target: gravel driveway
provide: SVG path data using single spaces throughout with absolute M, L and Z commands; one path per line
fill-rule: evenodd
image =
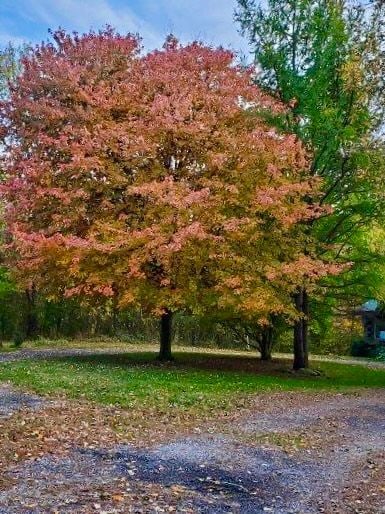
M 385 511 L 385 390 L 346 394 L 273 393 L 274 399 L 264 395 L 255 398 L 255 407 L 228 421 L 200 429 L 188 436 L 182 436 L 171 441 L 142 448 L 128 445 L 78 447 L 75 443 L 66 454 L 46 453 L 17 463 L 2 471 L 0 483 L 0 514 L 77 513 L 151 513 L 166 512 L 219 514 L 224 513 L 256 514 L 271 513 L 278 514 L 347 513 L 378 514 Z M 36 416 L 43 415 L 47 402 L 35 396 L 21 393 L 7 386 L 0 388 L 0 431 L 4 419 L 11 419 L 16 411 L 28 413 L 32 409 Z M 21 352 L 22 358 L 28 358 L 28 352 Z
M 104 353 L 108 353 L 103 350 L 97 351 L 99 350 L 73 349 L 43 349 L 37 350 L 24 349 L 5 353 L 0 353 L 0 362 L 8 362 L 24 360 L 30 360 L 46 359 L 60 357 L 67 357 L 76 356 L 91 355 L 97 352 Z M 109 350 L 108 354 L 115 353 L 113 350 Z M 118 349 L 117 353 L 121 352 Z
M 10 416 L 14 412 L 20 410 L 20 408 L 37 408 L 45 402 L 37 396 L 17 391 L 13 389 L 9 386 L 0 386 L 0 418 L 6 416 Z

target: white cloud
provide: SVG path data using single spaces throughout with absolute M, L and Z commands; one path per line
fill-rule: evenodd
M 147 45 L 153 47 L 160 44 L 161 39 L 155 30 L 138 17 L 135 14 L 129 7 L 112 7 L 111 3 L 107 0 L 30 0 L 25 3 L 25 7 L 21 13 L 24 18 L 36 23 L 43 24 L 48 28 L 55 29 L 60 26 L 68 30 L 87 31 L 91 29 L 98 29 L 108 24 L 114 27 L 123 33 L 130 32 L 139 33 L 146 39 Z
M 140 0 L 140 15 L 148 22 L 156 23 L 158 29 L 163 35 L 172 32 L 184 41 L 189 41 L 197 39 L 216 46 L 220 45 L 247 52 L 247 45 L 244 39 L 239 35 L 237 26 L 234 21 L 234 12 L 237 0 Z
M 34 40 L 46 39 L 48 28 L 56 29 L 60 26 L 67 30 L 87 31 L 91 28 L 98 29 L 108 23 L 123 33 L 130 32 L 139 33 L 143 38 L 145 47 L 149 49 L 160 46 L 168 33 L 172 32 L 184 42 L 198 39 L 216 46 L 221 44 L 226 47 L 247 51 L 245 42 L 239 35 L 233 17 L 236 0 L 18 0 L 15 7 L 15 0 L 0 0 L 9 12 L 4 21 L 5 33 L 20 33 L 20 26 L 16 19 L 23 20 L 22 26 L 28 25 L 28 31 L 34 34 Z M 0 44 L 8 34 L 0 35 Z M 12 39 L 22 40 L 18 36 Z
M 21 46 L 26 43 L 28 42 L 27 39 L 20 37 L 14 35 L 8 32 L 0 32 L 0 47 L 4 47 L 8 44 L 11 43 L 15 46 Z

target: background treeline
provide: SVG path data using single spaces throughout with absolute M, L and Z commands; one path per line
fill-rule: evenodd
M 21 346 L 25 340 L 54 339 L 113 338 L 127 343 L 144 342 L 157 342 L 159 335 L 159 320 L 153 317 L 148 317 L 142 311 L 130 309 L 117 310 L 110 301 L 103 305 L 87 306 L 72 298 L 55 301 L 48 300 L 32 289 L 24 291 L 8 288 L 0 291 L 0 342 L 12 342 L 15 346 Z M 243 350 L 260 351 L 257 328 L 234 320 L 226 321 L 177 313 L 174 320 L 174 340 L 176 344 L 198 347 L 228 348 Z M 362 332 L 360 320 L 352 310 L 332 314 L 326 310 L 323 312 L 318 305 L 319 316 L 312 320 L 310 327 L 310 339 L 312 352 L 322 354 L 349 354 L 352 342 L 361 336 Z M 273 336 L 269 350 L 285 352 L 290 352 L 292 346 L 291 327 L 281 322 Z

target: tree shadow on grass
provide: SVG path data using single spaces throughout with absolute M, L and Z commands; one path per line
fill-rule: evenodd
M 281 359 L 277 359 L 270 362 L 263 362 L 255 356 L 248 356 L 212 354 L 192 352 L 176 352 L 174 355 L 175 359 L 171 362 L 159 362 L 156 358 L 156 354 L 149 352 L 131 352 L 125 353 L 103 352 L 96 352 L 98 353 L 72 356 L 55 357 L 55 360 L 59 360 L 75 364 L 83 363 L 85 364 L 127 368 L 141 368 L 139 367 L 180 371 L 187 370 L 219 372 L 223 371 L 242 372 L 257 374 L 275 374 L 279 375 L 286 374 L 291 365 L 289 360 Z
M 74 365 L 97 366 L 139 371 L 163 371 L 177 374 L 185 372 L 203 372 L 211 375 L 225 373 L 234 374 L 232 378 L 237 379 L 242 375 L 246 377 L 266 377 L 269 381 L 277 379 L 282 385 L 291 384 L 301 387 L 321 388 L 330 386 L 340 388 L 349 387 L 385 387 L 385 372 L 381 370 L 375 370 L 367 369 L 359 365 L 328 363 L 322 363 L 321 374 L 317 376 L 293 373 L 291 369 L 291 361 L 287 359 L 274 359 L 270 362 L 263 362 L 256 356 L 249 356 L 225 354 L 189 352 L 174 352 L 174 361 L 166 363 L 157 361 L 155 352 L 139 352 L 116 353 L 112 352 L 98 352 L 79 355 L 52 357 L 57 361 L 70 363 Z

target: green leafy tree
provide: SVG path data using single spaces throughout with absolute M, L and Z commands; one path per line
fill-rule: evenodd
M 5 47 L 0 50 L 0 99 L 4 99 L 8 96 L 10 83 L 20 74 L 22 66 L 21 63 L 21 58 L 28 50 L 28 46 L 17 47 L 10 43 Z
M 12 318 L 11 324 L 18 327 L 16 332 L 25 333 L 24 328 L 19 328 L 23 324 L 18 320 L 18 316 L 13 316 L 8 307 L 10 305 L 19 312 L 23 310 L 22 305 L 24 302 L 17 289 L 15 282 L 9 277 L 9 273 L 0 260 L 0 294 L 2 307 L 0 313 L 0 324 L 3 335 L 10 317 Z M 0 100 L 4 101 L 9 97 L 11 84 L 22 71 L 21 57 L 29 50 L 26 46 L 16 46 L 10 43 L 0 50 Z M 27 328 L 34 326 L 37 330 L 37 317 L 35 313 L 35 308 L 27 309 L 26 322 L 27 326 L 26 333 L 32 332 Z M 25 294 L 25 298 L 28 304 L 35 303 L 35 290 L 27 288 Z M 0 241 L 4 242 L 4 226 L 1 222 L 0 231 Z M 0 167 L 0 180 L 3 180 L 3 173 Z M 22 339 L 16 334 L 14 335 L 19 339 Z
M 381 125 L 384 109 L 383 71 L 384 67 L 384 7 L 382 2 L 370 2 L 365 8 L 358 2 L 347 2 L 336 0 L 270 0 L 265 4 L 259 4 L 253 0 L 239 0 L 236 16 L 244 34 L 248 36 L 258 70 L 256 81 L 261 88 L 293 107 L 290 114 L 282 122 L 299 136 L 307 146 L 312 157 L 311 172 L 324 180 L 321 204 L 330 206 L 329 213 L 305 225 L 304 230 L 318 239 L 322 256 L 346 265 L 345 271 L 328 283 L 326 291 L 332 295 L 349 287 L 352 277 L 368 276 L 378 255 L 364 256 L 362 244 L 366 233 L 382 215 L 383 205 L 381 181 L 384 169 L 384 156 Z M 304 284 L 299 284 L 294 299 L 298 314 L 294 329 L 294 368 L 308 367 L 308 339 L 309 293 Z

